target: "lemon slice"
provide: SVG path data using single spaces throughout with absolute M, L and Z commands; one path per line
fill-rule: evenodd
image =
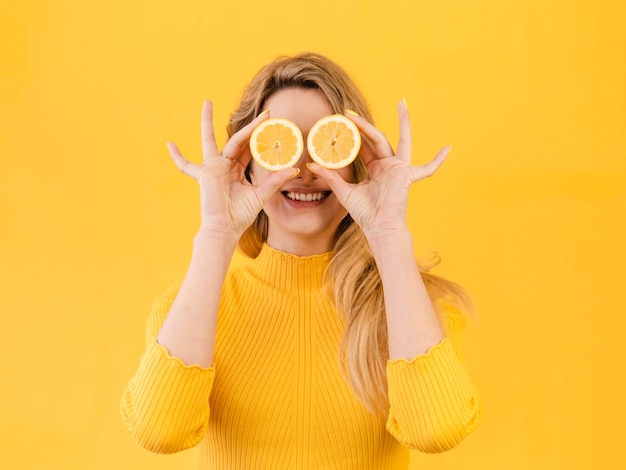
M 361 137 L 358 129 L 354 122 L 344 116 L 339 114 L 335 114 L 323 118 L 316 122 L 309 132 L 307 140 L 307 147 L 312 160 L 320 165 L 330 169 L 338 169 L 346 166 L 353 162 L 358 154 L 361 144 Z
M 303 137 L 301 131 L 296 124 L 289 120 L 281 118 L 270 118 L 260 123 L 252 132 L 249 143 L 251 153 L 253 157 L 262 167 L 272 171 L 275 171 L 293 166 L 297 163 L 303 151 Z

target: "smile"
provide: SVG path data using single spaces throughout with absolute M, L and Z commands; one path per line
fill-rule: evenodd
M 290 192 L 282 192 L 286 197 L 291 200 L 309 202 L 315 201 L 319 201 L 327 197 L 332 192 L 328 191 L 315 193 L 300 193 L 294 192 L 288 191 Z

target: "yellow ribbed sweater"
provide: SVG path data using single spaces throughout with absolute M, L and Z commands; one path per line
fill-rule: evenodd
M 136 440 L 153 452 L 170 453 L 196 446 L 197 469 L 353 469 L 407 469 L 410 447 L 431 453 L 446 450 L 460 442 L 478 423 L 481 413 L 480 402 L 453 346 L 464 324 L 462 315 L 452 307 L 441 305 L 443 325 L 448 337 L 426 354 L 410 360 L 389 361 L 387 368 L 389 388 L 390 411 L 386 418 L 372 415 L 355 399 L 338 368 L 338 353 L 344 322 L 330 304 L 323 290 L 322 277 L 331 254 L 299 257 L 277 251 L 265 245 L 257 258 L 249 266 L 230 272 L 224 284 L 218 319 L 213 368 L 186 365 L 156 342 L 155 338 L 176 294 L 177 287 L 155 303 L 147 330 L 147 347 L 137 371 L 124 393 L 121 405 L 122 418 Z

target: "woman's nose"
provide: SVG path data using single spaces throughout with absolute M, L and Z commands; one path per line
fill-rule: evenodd
M 299 169 L 300 173 L 296 177 L 306 180 L 310 180 L 317 179 L 317 175 L 308 168 L 307 164 L 313 162 L 308 152 L 305 148 L 300 158 L 297 163 L 294 167 Z

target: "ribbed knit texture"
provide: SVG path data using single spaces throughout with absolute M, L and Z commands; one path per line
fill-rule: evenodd
M 390 361 L 388 365 L 390 412 L 387 418 L 372 415 L 357 401 L 339 372 L 338 353 L 345 322 L 332 307 L 323 291 L 322 276 L 331 254 L 299 257 L 265 247 L 249 266 L 229 274 L 224 285 L 217 326 L 214 366 L 208 369 L 185 365 L 178 359 L 170 356 L 154 339 L 176 293 L 176 288 L 155 304 L 147 332 L 148 345 L 137 372 L 125 391 L 121 404 L 123 420 L 139 443 L 154 452 L 173 452 L 197 445 L 197 469 L 386 469 L 407 469 L 409 460 L 408 446 L 432 453 L 450 448 L 471 431 L 480 418 L 480 403 L 450 340 L 445 340 L 427 354 L 408 361 Z M 444 326 L 449 335 L 458 333 L 462 326 L 459 313 L 449 309 Z

